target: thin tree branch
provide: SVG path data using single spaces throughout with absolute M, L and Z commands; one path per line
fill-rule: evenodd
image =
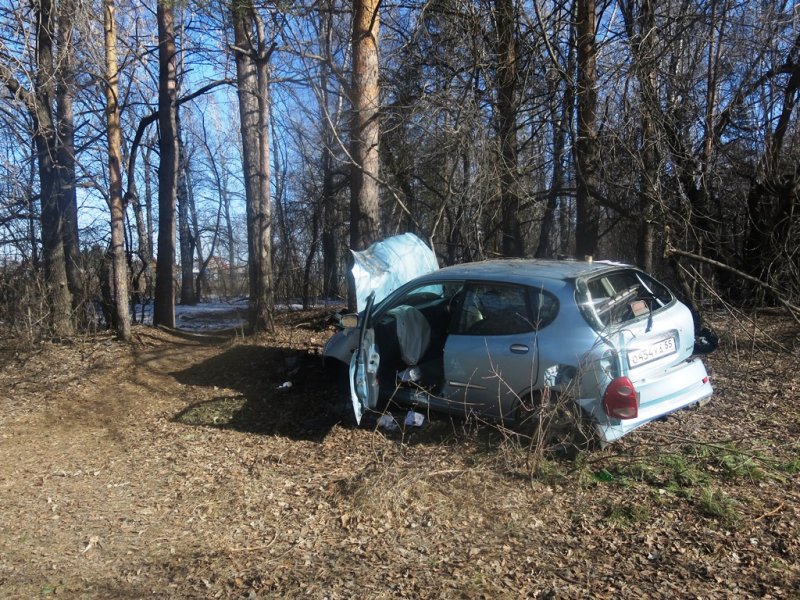
M 787 309 L 791 317 L 800 325 L 800 306 L 795 305 L 785 299 L 782 293 L 774 287 L 763 281 L 746 273 L 719 261 L 675 248 L 671 246 L 665 250 L 665 256 L 682 256 L 689 259 L 705 263 L 720 269 L 730 272 L 747 281 L 755 284 L 767 291 L 779 302 Z

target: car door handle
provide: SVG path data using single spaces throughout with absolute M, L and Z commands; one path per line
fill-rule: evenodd
M 529 351 L 529 347 L 527 345 L 515 343 L 511 345 L 509 349 L 512 353 L 519 354 L 525 354 Z

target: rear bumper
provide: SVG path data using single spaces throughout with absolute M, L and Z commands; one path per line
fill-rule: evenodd
M 601 440 L 606 443 L 615 441 L 631 431 L 655 419 L 690 405 L 702 404 L 713 392 L 705 367 L 700 359 L 695 358 L 688 360 L 665 372 L 632 381 L 640 397 L 639 413 L 637 418 L 621 420 L 608 418 L 600 409 L 596 426 L 597 432 Z

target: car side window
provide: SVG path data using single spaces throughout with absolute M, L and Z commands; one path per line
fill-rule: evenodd
M 528 289 L 522 286 L 487 283 L 473 283 L 465 288 L 459 311 L 451 333 L 463 335 L 506 335 L 529 332 L 535 330 L 535 321 L 532 317 L 528 301 Z
M 533 323 L 536 330 L 540 330 L 547 326 L 554 321 L 559 311 L 559 303 L 556 297 L 551 293 L 538 288 L 529 288 L 529 301 L 533 318 Z

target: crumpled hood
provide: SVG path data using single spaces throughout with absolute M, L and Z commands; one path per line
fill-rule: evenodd
M 434 253 L 425 242 L 412 233 L 404 233 L 375 243 L 362 252 L 353 251 L 354 261 L 352 272 L 355 283 L 357 302 L 357 309 L 360 313 L 366 307 L 366 300 L 371 292 L 375 291 L 375 303 L 379 302 L 400 286 L 417 277 L 438 270 L 438 262 Z

